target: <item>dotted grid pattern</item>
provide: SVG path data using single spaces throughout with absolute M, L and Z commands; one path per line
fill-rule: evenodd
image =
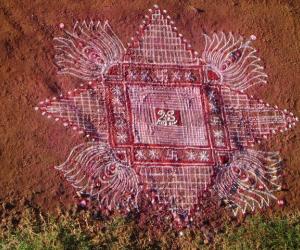
M 227 88 L 222 88 L 222 95 L 224 104 L 224 108 L 227 121 L 227 126 L 229 133 L 230 140 L 232 145 L 236 145 L 238 143 L 246 147 L 250 143 L 252 143 L 256 140 L 262 139 L 266 136 L 270 135 L 274 130 L 278 130 L 286 128 L 288 121 L 287 117 L 283 112 L 263 103 L 249 97 L 247 95 L 240 92 L 234 91 Z
M 162 64 L 184 65 L 195 64 L 197 60 L 192 56 L 192 51 L 187 49 L 187 45 L 174 29 L 170 23 L 170 21 L 162 15 L 159 9 L 157 9 L 152 12 L 150 19 L 150 22 L 143 31 L 142 37 L 140 39 L 137 44 L 133 42 L 133 46 L 129 50 L 130 57 L 129 62 L 139 63 Z
M 50 104 L 45 108 L 46 112 L 58 118 L 63 121 L 67 124 L 73 126 L 73 129 L 82 129 L 85 133 L 93 135 L 93 138 L 107 139 L 107 127 L 106 114 L 104 94 L 104 88 L 99 88 L 97 89 L 92 89 L 80 91 L 80 90 L 66 97 L 63 97 L 57 100 L 52 100 Z
M 200 88 L 190 87 L 175 87 L 169 88 L 149 86 L 143 87 L 133 85 L 128 87 L 132 110 L 133 120 L 134 143 L 154 144 L 180 146 L 204 146 L 208 145 L 207 134 L 200 94 Z M 181 124 L 168 126 L 157 125 L 157 110 L 176 110 L 180 115 Z
M 172 208 L 176 209 L 177 208 L 181 209 L 190 210 L 194 204 L 196 205 L 201 196 L 201 194 L 207 187 L 211 182 L 211 176 L 213 173 L 212 166 L 180 166 L 176 167 L 170 166 L 140 166 L 140 174 L 143 179 L 143 182 L 149 190 L 156 190 L 158 195 L 160 203 L 172 204 Z

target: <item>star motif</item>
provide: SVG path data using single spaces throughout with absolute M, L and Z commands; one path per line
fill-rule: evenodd
M 212 133 L 214 133 L 214 137 L 218 139 L 222 139 L 223 137 L 223 131 L 219 130 L 216 130 Z
M 220 140 L 216 140 L 216 145 L 221 147 L 224 146 L 224 142 Z
M 187 154 L 187 159 L 191 161 L 195 160 L 196 158 L 196 154 L 192 151 L 188 151 Z
M 211 111 L 215 113 L 218 112 L 219 109 L 218 108 L 215 104 L 216 103 L 211 102 L 210 104 L 209 102 L 210 109 L 213 110 Z
M 210 101 L 214 100 L 215 96 L 214 92 L 212 91 L 210 92 L 209 92 L 208 96 L 209 100 L 212 100 Z
M 117 97 L 118 95 L 118 97 L 122 95 L 122 90 L 120 86 L 117 86 L 113 88 L 113 92 Z
M 119 142 L 123 143 L 127 141 L 128 136 L 126 134 L 122 133 L 117 133 L 117 138 Z
M 184 76 L 187 81 L 190 81 L 192 77 L 192 73 L 190 72 L 185 72 Z
M 207 161 L 209 159 L 208 154 L 206 151 L 203 151 L 199 153 L 199 157 L 201 161 Z
M 136 80 L 137 78 L 137 73 L 134 71 L 129 71 L 129 72 L 128 76 L 130 80 Z
M 119 97 L 114 97 L 112 100 L 113 104 L 118 105 L 116 106 L 121 106 L 122 104 L 122 103 Z
M 179 71 L 174 71 L 172 74 L 172 79 L 173 81 L 177 81 L 181 80 L 180 74 Z
M 150 150 L 149 153 L 150 159 L 154 159 L 153 160 L 159 159 L 159 155 L 157 151 L 155 150 Z
M 135 155 L 136 159 L 141 160 L 146 159 L 146 157 L 143 151 L 144 150 L 137 150 Z
M 122 130 L 126 129 L 127 127 L 126 121 L 124 119 L 120 118 L 118 119 L 116 119 L 116 124 L 115 122 L 116 127 Z
M 143 70 L 145 71 L 142 71 L 141 75 L 141 79 L 146 82 L 147 81 L 149 80 L 150 76 L 150 72 L 147 70 Z

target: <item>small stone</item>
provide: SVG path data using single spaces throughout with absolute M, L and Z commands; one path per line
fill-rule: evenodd
M 281 199 L 277 201 L 278 205 L 280 206 L 284 206 L 285 205 L 285 201 L 282 199 Z
M 209 244 L 209 240 L 208 239 L 204 239 L 204 244 Z
M 80 206 L 80 207 L 84 208 L 88 205 L 87 204 L 86 200 L 81 200 L 79 204 Z

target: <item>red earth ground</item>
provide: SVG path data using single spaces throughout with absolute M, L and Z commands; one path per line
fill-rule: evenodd
M 25 1 L 0 0 L 0 80 L 0 115 L 0 205 L 0 219 L 4 219 L 12 208 L 20 210 L 29 204 L 39 208 L 45 213 L 55 214 L 58 208 L 68 209 L 74 205 L 74 193 L 70 187 L 53 167 L 64 160 L 74 145 L 85 140 L 52 120 L 49 120 L 34 111 L 34 107 L 40 100 L 57 95 L 79 85 L 82 81 L 69 77 L 63 77 L 56 74 L 56 69 L 53 63 L 54 52 L 52 38 L 63 34 L 58 25 L 64 22 L 66 29 L 71 29 L 76 20 L 109 20 L 111 25 L 125 45 L 137 29 L 147 9 L 158 3 L 162 9 L 166 9 L 175 22 L 179 30 L 191 43 L 194 49 L 201 53 L 204 45 L 203 32 L 223 31 L 237 33 L 249 37 L 252 33 L 258 37 L 254 44 L 265 65 L 269 80 L 267 85 L 257 86 L 250 90 L 253 94 L 282 109 L 287 109 L 300 117 L 300 32 L 300 1 L 245 1 L 204 1 L 199 0 L 173 1 L 148 1 L 144 0 L 118 1 L 105 0 L 101 1 L 66 1 Z M 265 150 L 279 150 L 285 162 L 285 178 L 287 185 L 277 196 L 284 196 L 287 202 L 284 208 L 274 207 L 276 212 L 300 209 L 300 128 L 299 123 L 295 128 L 276 137 L 261 147 Z

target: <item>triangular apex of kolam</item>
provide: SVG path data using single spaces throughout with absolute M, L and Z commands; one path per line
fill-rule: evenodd
M 226 124 L 231 147 L 235 148 L 252 146 L 251 147 L 265 139 L 267 139 L 273 135 L 280 132 L 284 132 L 296 125 L 296 123 L 299 119 L 291 112 L 285 109 L 283 110 L 279 109 L 278 106 L 272 106 L 268 103 L 263 101 L 262 99 L 258 99 L 241 91 L 233 90 L 225 86 L 221 89 L 222 107 L 224 109 Z
M 75 133 L 83 134 L 88 138 L 95 140 L 107 140 L 107 125 L 105 121 L 106 116 L 105 99 L 105 91 L 104 87 L 99 85 L 95 82 L 89 82 L 89 84 L 85 86 L 81 83 L 80 87 L 68 92 L 66 95 L 61 95 L 58 97 L 48 98 L 43 101 L 41 101 L 35 109 L 41 111 L 43 115 L 48 118 L 52 118 L 56 121 L 60 121 L 64 127 L 70 127 Z
M 145 15 L 143 22 L 140 26 L 140 28 L 136 33 L 135 37 L 130 38 L 132 41 L 128 44 L 128 48 L 124 58 L 124 62 L 135 63 L 175 65 L 199 65 L 198 53 L 192 49 L 190 44 L 184 39 L 182 34 L 178 33 L 177 29 L 174 25 L 174 23 L 168 15 L 166 10 L 161 11 L 156 4 L 153 9 L 149 9 L 149 15 Z

